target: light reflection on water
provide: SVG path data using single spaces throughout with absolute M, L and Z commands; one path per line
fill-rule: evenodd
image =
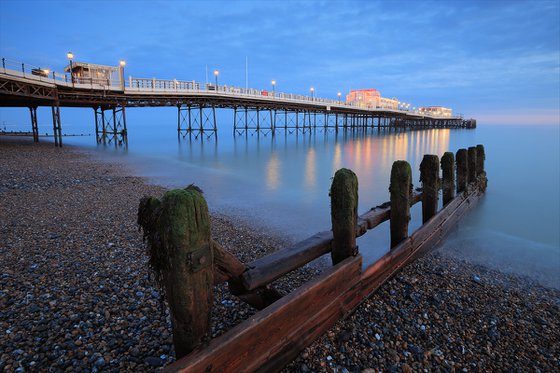
M 436 154 L 441 157 L 442 153 L 482 143 L 486 146 L 489 189 L 483 202 L 450 239 L 454 249 L 461 246 L 461 254 L 468 255 L 471 247 L 505 244 L 510 248 L 517 237 L 518 250 L 531 250 L 531 246 L 538 247 L 539 257 L 560 270 L 559 195 L 558 128 L 485 126 L 475 130 L 455 129 L 438 129 L 407 131 L 348 130 L 337 133 L 324 129 L 288 134 L 281 131 L 274 136 L 252 135 L 235 136 L 226 130 L 220 132 L 217 140 L 178 140 L 172 130 L 149 134 L 140 128 L 130 129 L 128 151 L 114 151 L 109 147 L 98 147 L 98 154 L 126 162 L 138 174 L 170 187 L 182 187 L 193 182 L 203 189 L 211 209 L 242 218 L 297 240 L 330 227 L 330 204 L 328 194 L 332 176 L 337 169 L 344 167 L 352 169 L 359 178 L 359 213 L 390 199 L 388 191 L 391 164 L 398 159 L 406 160 L 412 165 L 414 187 L 419 186 L 419 165 L 424 154 Z M 389 243 L 388 225 L 384 224 L 358 241 L 367 263 L 372 262 L 387 250 Z M 412 211 L 411 232 L 420 225 L 421 212 L 418 204 Z M 549 177 L 544 184 L 528 182 L 518 176 L 523 174 L 536 179 Z M 534 169 L 543 162 L 548 162 L 546 171 Z M 505 253 L 501 247 L 494 250 L 490 247 L 485 252 Z M 543 203 L 541 193 L 547 193 L 549 200 Z M 495 237 L 510 236 L 507 242 Z M 511 255 L 499 260 L 511 260 Z M 552 275 L 554 281 L 558 281 L 558 276 Z

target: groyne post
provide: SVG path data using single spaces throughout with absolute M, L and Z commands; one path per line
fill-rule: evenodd
M 443 206 L 447 205 L 455 196 L 455 160 L 453 152 L 445 152 L 441 159 L 442 178 L 443 180 L 442 184 L 443 194 Z
M 422 182 L 422 218 L 424 224 L 433 216 L 437 213 L 438 201 L 439 167 L 439 159 L 437 155 L 424 155 L 423 159 L 420 166 L 420 182 Z
M 483 145 L 480 144 L 476 146 L 476 157 L 477 163 L 476 172 L 477 176 L 482 174 L 485 170 L 484 169 L 485 154 L 485 150 Z
M 458 194 L 466 191 L 467 182 L 468 174 L 468 154 L 467 149 L 459 149 L 456 154 L 457 179 L 457 192 Z
M 408 237 L 408 227 L 410 219 L 410 209 L 412 189 L 412 176 L 410 164 L 405 161 L 397 161 L 392 164 L 389 192 L 390 190 L 390 200 L 391 204 L 390 217 L 391 247 L 392 248 L 399 244 L 401 241 Z
M 477 148 L 475 147 L 469 147 L 468 150 L 468 183 L 472 183 L 476 181 L 477 171 Z
M 149 246 L 150 264 L 156 274 L 156 280 L 164 292 L 169 305 L 173 332 L 173 341 L 177 358 L 187 355 L 203 340 L 209 330 L 210 314 L 213 298 L 213 256 L 208 207 L 200 189 L 192 185 L 184 189 L 173 190 L 166 193 L 161 200 L 153 197 L 145 197 L 141 200 L 138 213 L 138 222 L 144 232 L 144 237 L 148 239 Z
M 332 223 L 333 239 L 331 255 L 333 265 L 337 264 L 348 257 L 357 255 L 356 239 L 358 195 L 358 179 L 354 172 L 346 168 L 342 168 L 336 172 L 330 189 L 331 205 L 331 219 Z

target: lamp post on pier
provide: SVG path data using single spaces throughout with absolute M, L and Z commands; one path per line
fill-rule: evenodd
M 126 61 L 123 59 L 122 58 L 119 62 L 119 71 L 120 87 L 123 92 L 124 92 L 125 88 L 124 71 L 124 66 L 126 65 Z
M 219 70 L 215 69 L 214 72 L 215 79 L 216 91 L 218 90 L 218 80 Z
M 275 90 L 276 80 L 272 80 L 271 82 L 273 94 L 274 97 Z
M 311 87 L 310 89 L 312 101 L 314 101 L 314 87 Z
M 72 86 L 74 89 L 74 83 L 73 66 L 73 60 L 74 56 L 72 52 L 68 52 L 67 55 L 67 57 L 69 61 L 70 72 L 71 78 Z
M 341 92 L 339 92 L 337 93 L 338 99 L 339 104 L 340 104 L 341 96 Z

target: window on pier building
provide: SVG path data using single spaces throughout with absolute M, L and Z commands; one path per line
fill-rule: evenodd
M 79 62 L 72 62 L 72 64 L 65 67 L 64 72 L 70 72 L 74 78 L 74 82 L 80 84 L 95 84 L 103 86 L 119 85 L 118 67 Z
M 451 108 L 447 108 L 440 106 L 431 106 L 429 107 L 423 107 L 419 108 L 420 112 L 435 116 L 442 117 L 452 117 L 452 110 Z

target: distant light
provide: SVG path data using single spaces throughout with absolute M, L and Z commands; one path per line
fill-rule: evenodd
M 275 79 L 274 81 L 273 79 L 271 82 L 272 85 L 275 85 L 276 83 Z
M 310 90 L 312 93 L 314 91 L 314 87 L 311 87 Z
M 75 57 L 74 56 L 72 52 L 68 52 L 67 54 L 67 58 L 70 60 L 71 60 Z
M 337 94 L 339 98 L 341 96 L 341 92 L 339 92 Z
M 124 67 L 126 65 L 126 61 L 123 59 L 121 59 L 119 63 L 121 67 Z
M 217 76 L 219 75 L 219 71 L 217 70 L 218 69 L 214 70 L 214 75 Z
M 47 75 L 49 74 L 50 70 L 48 69 L 43 69 L 44 74 Z

